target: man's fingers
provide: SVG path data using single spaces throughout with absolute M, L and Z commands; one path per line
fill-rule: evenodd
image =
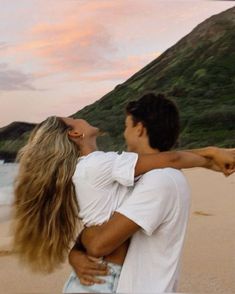
M 86 264 L 86 267 L 82 267 L 73 266 L 73 268 L 76 274 L 79 278 L 81 278 L 88 275 L 93 276 L 97 275 L 98 276 L 104 276 L 108 275 L 108 268 L 106 264 L 105 268 L 103 264 L 101 268 L 101 266 L 100 264 L 92 263 L 94 262 L 90 262 Z
M 88 275 L 91 276 L 105 276 L 109 274 L 108 268 L 106 269 L 101 269 L 103 270 L 98 269 L 86 268 L 78 269 L 74 268 L 75 271 L 77 276 L 80 278 Z
M 94 284 L 93 282 L 90 282 L 85 279 L 81 278 L 80 281 L 81 284 L 85 286 L 90 286 Z
M 90 262 L 89 264 L 89 268 L 99 270 L 107 270 L 108 268 L 107 263 L 102 263 Z
M 83 263 L 83 268 L 89 269 L 102 270 L 107 270 L 108 266 L 107 267 L 107 263 L 99 263 L 92 261 L 91 262 L 88 258 L 86 261 L 86 262 Z M 79 264 L 77 265 L 80 269 L 81 268 Z M 75 266 L 74 264 L 73 266 Z
M 86 275 L 95 276 L 105 276 L 109 274 L 108 270 L 100 270 L 88 269 L 90 270 L 86 270 Z
M 102 258 L 98 258 L 88 255 L 87 256 L 87 257 L 90 261 L 98 263 L 100 263 L 101 259 Z
M 105 280 L 99 279 L 95 277 L 88 275 L 86 275 L 81 278 L 80 279 L 81 284 L 86 285 L 101 284 L 105 283 Z

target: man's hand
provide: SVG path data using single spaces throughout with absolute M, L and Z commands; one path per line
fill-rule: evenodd
M 101 279 L 97 278 L 97 276 L 104 276 L 108 275 L 108 268 L 106 263 L 100 263 L 99 260 L 101 260 L 87 255 L 85 252 L 76 250 L 77 249 L 72 249 L 69 254 L 69 262 L 70 264 L 73 268 L 76 274 L 79 278 L 82 285 L 90 286 L 96 283 L 97 284 L 101 284 L 105 283 L 105 281 Z

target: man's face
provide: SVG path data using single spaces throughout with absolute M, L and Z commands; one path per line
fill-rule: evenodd
M 131 115 L 127 115 L 125 121 L 125 126 L 124 137 L 126 142 L 127 148 L 128 151 L 132 151 L 133 152 L 136 150 L 139 143 L 138 137 L 139 139 L 138 130 L 138 125 L 134 126 L 133 120 Z

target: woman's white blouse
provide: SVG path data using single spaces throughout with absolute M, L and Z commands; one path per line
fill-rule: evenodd
M 135 167 L 138 157 L 137 153 L 125 152 L 119 154 L 115 152 L 109 152 L 95 151 L 86 156 L 81 157 L 78 162 L 73 178 L 73 181 L 75 185 L 79 208 L 79 214 L 85 226 L 98 225 L 104 223 L 110 218 L 112 214 L 122 203 L 129 190 L 129 187 L 134 186 L 134 177 Z

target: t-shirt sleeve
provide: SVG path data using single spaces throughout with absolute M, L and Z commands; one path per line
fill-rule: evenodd
M 119 154 L 115 152 L 105 152 L 99 151 L 94 153 L 94 155 L 87 162 L 86 172 L 87 178 L 94 185 L 99 187 L 103 187 L 108 184 L 112 183 L 116 181 L 121 184 L 125 186 L 133 186 L 134 184 L 135 169 L 136 163 L 138 159 L 138 154 L 130 152 L 123 152 Z
M 144 231 L 147 235 L 151 236 L 154 231 L 162 224 L 166 221 L 168 217 L 174 208 L 176 204 L 176 197 L 174 197 L 175 189 L 171 179 L 167 176 L 159 172 L 159 174 L 155 172 L 153 173 L 149 172 L 142 176 L 142 177 L 136 185 L 132 193 L 128 198 L 116 211 L 130 219 L 140 226 Z

